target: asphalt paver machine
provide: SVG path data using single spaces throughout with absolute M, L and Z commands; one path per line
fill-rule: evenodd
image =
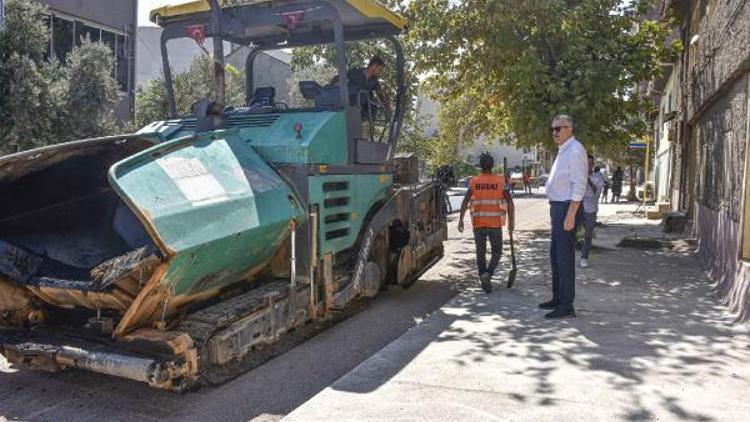
M 403 18 L 372 0 L 209 0 L 159 8 L 151 13 L 151 19 L 163 28 L 161 44 L 170 120 L 155 122 L 133 134 L 77 141 L 0 157 L 0 351 L 13 365 L 52 371 L 77 368 L 149 383 L 153 387 L 180 392 L 205 382 L 221 382 L 269 358 L 289 344 L 314 334 L 391 284 L 408 286 L 442 257 L 446 229 L 443 190 L 433 182 L 419 183 L 415 157 L 395 155 L 405 107 L 404 56 L 397 37 L 406 26 Z M 261 51 L 326 44 L 335 48 L 338 82 L 301 81 L 298 88 L 311 105 L 297 109 L 275 99 L 275 87 L 253 86 L 254 60 Z M 177 116 L 168 52 L 169 40 L 185 37 L 213 39 L 216 91 L 213 99 L 197 101 L 190 116 Z M 380 39 L 393 45 L 396 86 L 394 113 L 386 117 L 369 96 L 354 91 L 348 82 L 345 43 Z M 223 48 L 225 41 L 248 48 L 245 104 L 225 106 Z

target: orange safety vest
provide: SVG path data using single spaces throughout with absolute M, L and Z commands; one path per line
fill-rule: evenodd
M 470 187 L 472 194 L 470 205 L 473 227 L 476 228 L 501 228 L 505 223 L 507 213 L 505 193 L 505 182 L 504 177 L 493 174 L 482 174 L 472 177 L 470 183 Z

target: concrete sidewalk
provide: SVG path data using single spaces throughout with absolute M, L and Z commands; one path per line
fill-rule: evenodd
M 577 269 L 577 320 L 546 321 L 536 304 L 549 298 L 548 234 L 542 230 L 519 232 L 519 273 L 516 288 L 486 295 L 477 288 L 468 288 L 428 318 L 291 413 L 286 421 L 347 420 L 469 420 L 578 421 L 647 420 L 750 421 L 750 341 L 746 325 L 736 325 L 712 293 L 712 283 L 707 279 L 690 250 L 640 250 L 615 248 L 611 239 L 626 233 L 659 233 L 654 226 L 627 213 L 635 207 L 628 205 L 607 205 L 601 213 L 606 226 L 599 229 L 599 241 L 608 245 L 592 253 L 590 269 Z M 453 272 L 440 275 L 464 279 L 473 274 L 473 245 L 467 234 L 459 241 L 466 245 L 466 252 L 449 258 Z M 508 269 L 504 266 L 495 283 L 503 282 Z

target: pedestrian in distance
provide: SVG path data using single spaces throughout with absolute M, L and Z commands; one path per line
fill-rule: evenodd
M 464 218 L 467 208 L 470 208 L 476 252 L 476 260 L 480 282 L 483 289 L 489 294 L 492 290 L 491 279 L 499 263 L 502 250 L 502 228 L 505 224 L 507 218 L 509 231 L 514 231 L 514 205 L 509 185 L 506 189 L 505 178 L 501 175 L 493 174 L 494 160 L 490 154 L 485 152 L 480 157 L 479 163 L 481 171 L 480 175 L 472 177 L 461 207 L 458 225 L 459 233 L 464 231 Z M 489 239 L 491 250 L 491 257 L 488 265 L 486 259 L 486 246 Z
M 612 180 L 612 200 L 611 202 L 615 203 L 619 202 L 622 190 L 624 175 L 622 168 L 618 166 L 613 175 Z
M 531 175 L 531 174 L 530 170 L 525 170 L 523 174 L 524 192 L 530 195 L 532 194 Z
M 575 238 L 576 216 L 586 191 L 588 172 L 588 163 L 586 151 L 582 145 L 573 135 L 574 129 L 573 119 L 567 115 L 558 115 L 552 120 L 551 131 L 554 141 L 558 145 L 559 150 L 546 183 L 546 192 L 549 200 L 551 221 L 551 237 L 550 258 L 552 273 L 552 299 L 539 305 L 541 309 L 553 310 L 544 316 L 549 319 L 576 317 L 574 306 L 575 290 Z
M 604 181 L 603 176 L 599 171 L 598 167 L 594 168 L 595 159 L 592 155 L 588 155 L 588 172 L 587 188 L 582 201 L 583 207 L 581 222 L 584 228 L 584 242 L 580 264 L 581 268 L 586 268 L 589 266 L 588 261 L 598 209 L 598 199 L 604 187 Z
M 604 183 L 603 188 L 603 192 L 601 196 L 601 202 L 606 203 L 608 202 L 608 196 L 611 184 L 607 177 L 602 174 L 602 178 Z

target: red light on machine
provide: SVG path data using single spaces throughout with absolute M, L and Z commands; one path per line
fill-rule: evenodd
M 301 139 L 302 137 L 302 131 L 303 127 L 301 122 L 296 122 L 294 125 L 293 129 L 296 135 L 297 139 Z
M 198 44 L 202 45 L 205 41 L 206 35 L 206 30 L 205 25 L 191 25 L 186 27 L 186 32 L 189 37 L 195 40 Z
M 303 12 L 298 11 L 296 12 L 289 12 L 281 14 L 284 24 L 288 30 L 293 31 L 297 26 L 303 17 Z

